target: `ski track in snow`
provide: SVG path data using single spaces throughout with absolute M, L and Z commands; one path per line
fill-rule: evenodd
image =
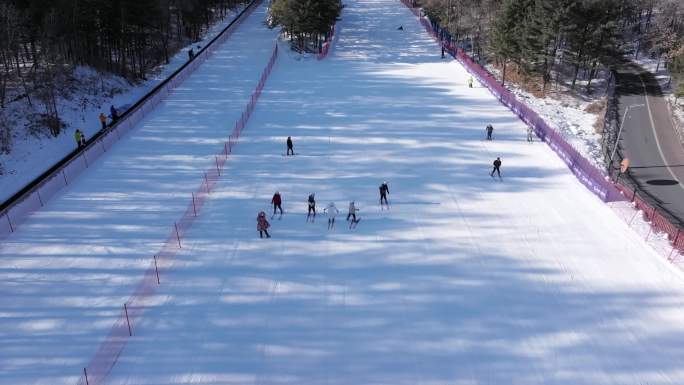
M 110 385 L 205 384 L 287 384 L 619 385 L 684 383 L 680 360 L 684 352 L 684 280 L 610 209 L 584 188 L 544 143 L 526 143 L 525 125 L 481 87 L 467 89 L 468 74 L 454 60 L 441 60 L 437 46 L 403 5 L 394 0 L 346 0 L 338 41 L 328 59 L 320 62 L 287 54 L 280 56 L 253 116 L 195 225 L 187 234 L 172 271 L 164 271 L 158 294 L 167 300 L 145 313 L 106 383 Z M 209 129 L 222 121 L 232 122 L 244 102 L 231 102 L 249 93 L 268 57 L 276 33 L 263 27 L 264 7 L 248 19 L 222 49 L 131 135 L 127 148 L 118 147 L 28 222 L 0 248 L 0 336 L 8 348 L 0 349 L 0 384 L 72 384 L 110 325 L 113 314 L 141 277 L 135 267 L 145 266 L 187 203 L 184 191 L 195 188 L 227 131 Z M 160 157 L 141 140 L 150 129 L 170 140 L 156 142 L 171 164 L 147 172 L 140 160 L 136 168 L 120 167 L 134 157 Z M 255 219 L 260 210 L 271 213 L 270 198 L 277 189 L 283 197 L 284 218 L 271 220 L 271 239 L 259 239 Z M 244 79 L 243 87 L 220 90 L 222 109 L 213 122 L 211 114 L 219 107 L 208 102 L 206 82 L 223 80 Z M 349 230 L 345 210 L 350 199 L 359 203 L 360 227 Z M 329 231 L 322 210 L 332 200 L 341 210 L 335 229 Z M 391 210 L 378 208 L 378 186 L 384 179 L 390 183 Z M 314 224 L 304 220 L 307 195 L 315 191 L 319 213 Z M 204 114 L 193 115 L 192 121 L 176 122 L 182 98 L 186 113 L 205 103 Z M 488 176 L 495 156 L 502 156 L 502 182 Z M 153 124 L 157 121 L 173 122 L 185 132 L 172 134 Z M 299 156 L 281 157 L 289 134 Z M 494 141 L 483 141 L 485 125 L 495 124 Z M 86 202 L 106 199 L 85 214 L 77 210 Z M 135 170 L 136 180 L 123 178 Z

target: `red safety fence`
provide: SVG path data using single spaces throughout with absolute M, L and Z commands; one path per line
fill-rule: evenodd
M 158 253 L 154 255 L 140 282 L 133 293 L 122 307 L 110 331 L 101 344 L 89 363 L 84 369 L 78 383 L 80 385 L 93 385 L 102 384 L 116 363 L 126 344 L 135 332 L 135 327 L 145 310 L 162 302 L 155 294 L 156 289 L 161 282 L 159 272 L 171 267 L 178 251 L 183 248 L 183 239 L 200 213 L 210 194 L 224 171 L 224 166 L 254 110 L 268 78 L 278 57 L 278 47 L 276 43 L 266 67 L 263 71 L 259 81 L 240 117 L 236 122 L 231 133 L 214 159 L 210 168 L 201 175 L 202 182 L 196 192 L 192 193 L 187 208 L 179 220 L 175 222 L 168 238 Z
M 0 240 L 15 232 L 17 227 L 33 213 L 38 210 L 61 189 L 68 185 L 85 170 L 91 166 L 97 159 L 109 150 L 134 127 L 155 109 L 157 105 L 169 95 L 205 61 L 212 56 L 216 49 L 230 37 L 237 26 L 256 9 L 261 0 L 256 0 L 249 4 L 245 10 L 223 31 L 198 53 L 196 57 L 136 104 L 122 116 L 120 120 L 114 124 L 95 140 L 89 143 L 83 151 L 47 176 L 12 204 L 0 212 Z
M 673 244 L 668 258 L 673 261 L 676 256 L 675 251 L 678 251 L 678 254 L 684 254 L 684 230 L 672 223 L 653 206 L 640 196 L 636 190 L 616 182 L 616 186 L 623 194 L 627 198 L 633 203 L 635 209 L 641 212 L 644 220 L 650 224 L 651 230 L 660 233 L 667 235 L 668 240 Z M 651 232 L 645 237 L 647 241 Z
M 675 225 L 638 195 L 636 191 L 611 181 L 607 174 L 597 168 L 576 149 L 559 133 L 549 125 L 534 111 L 526 105 L 516 99 L 515 95 L 498 82 L 494 75 L 467 55 L 465 51 L 457 48 L 454 42 L 440 39 L 436 26 L 429 21 L 416 6 L 415 0 L 400 0 L 416 16 L 427 31 L 454 57 L 495 96 L 529 126 L 533 128 L 537 136 L 547 143 L 566 164 L 581 183 L 605 202 L 631 200 L 635 205 L 636 209 L 642 211 L 646 220 L 650 223 L 652 230 L 666 234 L 672 245 L 670 253 L 671 260 L 675 250 L 684 255 L 684 230 Z M 652 231 L 649 231 L 645 238 L 648 239 Z

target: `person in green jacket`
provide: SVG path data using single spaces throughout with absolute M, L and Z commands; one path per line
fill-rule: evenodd
M 74 134 L 74 138 L 79 148 L 82 146 L 82 141 L 83 135 L 80 129 L 76 129 L 75 133 Z
M 473 88 L 473 82 L 474 80 L 472 76 L 470 76 L 468 80 L 468 84 L 469 88 Z

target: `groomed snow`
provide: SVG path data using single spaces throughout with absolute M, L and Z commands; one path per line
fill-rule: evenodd
M 164 242 L 202 180 L 202 173 L 212 165 L 247 102 L 272 52 L 277 32 L 263 27 L 266 9 L 263 5 L 236 30 L 224 45 L 134 130 L 43 209 L 20 226 L 19 230 L 0 244 L 0 384 L 73 384 L 106 334 L 156 252 Z
M 146 313 L 110 376 L 109 385 L 196 384 L 546 384 L 581 385 L 684 384 L 684 281 L 681 273 L 658 256 L 607 207 L 581 185 L 545 144 L 525 142 L 525 126 L 482 87 L 466 88 L 467 73 L 455 61 L 439 59 L 439 49 L 407 9 L 396 0 L 346 0 L 335 48 L 326 61 L 300 60 L 282 54 L 256 110 L 218 185 L 190 233 L 172 271 L 164 272 L 159 292 L 167 303 Z M 72 373 L 87 363 L 94 339 L 107 333 L 108 317 L 130 292 L 137 277 L 131 269 L 144 266 L 166 236 L 173 209 L 187 203 L 183 192 L 197 186 L 192 176 L 209 162 L 187 148 L 188 138 L 170 137 L 152 121 L 174 122 L 199 144 L 209 140 L 210 113 L 221 114 L 203 82 L 252 78 L 221 68 L 226 64 L 219 53 L 132 136 L 130 150 L 117 150 L 21 229 L 2 249 L 0 273 L 0 337 L 11 342 L 0 351 L 0 384 L 72 383 L 62 378 L 53 381 L 49 373 Z M 196 160 L 172 167 L 160 164 L 134 180 L 119 180 L 115 195 L 109 181 L 122 177 L 113 166 L 134 163 L 128 157 L 138 136 L 137 156 L 158 157 L 155 148 L 174 158 L 184 154 Z M 272 32 L 262 26 L 264 12 L 256 12 L 224 48 L 228 53 L 246 48 L 265 62 Z M 285 216 L 271 219 L 271 239 L 258 239 L 255 218 L 278 189 L 284 198 Z M 335 230 L 327 231 L 325 215 L 306 223 L 306 196 L 315 191 L 319 210 L 333 200 L 341 210 Z M 349 200 L 356 200 L 362 220 L 353 231 L 344 220 Z M 384 180 L 389 181 L 391 210 L 380 211 L 377 187 Z M 504 181 L 490 179 L 491 162 L 501 155 Z M 284 157 L 286 136 L 293 136 L 297 157 Z M 179 103 L 188 111 L 203 109 L 192 120 L 180 121 Z M 158 147 L 145 148 L 143 140 L 154 128 Z M 494 124 L 494 142 L 484 141 L 484 126 Z M 89 215 L 76 214 L 86 200 Z M 103 195 L 119 202 L 90 201 Z M 148 209 L 144 217 L 134 212 L 140 206 Z

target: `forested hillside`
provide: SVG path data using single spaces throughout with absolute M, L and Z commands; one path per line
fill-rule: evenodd
M 684 86 L 683 80 L 684 68 L 680 63 L 684 60 L 684 3 L 680 0 L 587 0 L 583 1 L 565 0 L 418 0 L 418 4 L 422 6 L 430 17 L 448 30 L 452 38 L 457 40 L 479 60 L 493 61 L 501 68 L 504 76 L 512 71 L 523 78 L 534 81 L 543 93 L 551 82 L 559 83 L 566 82 L 572 89 L 576 88 L 578 79 L 582 77 L 587 91 L 591 91 L 592 82 L 601 68 L 610 68 L 626 54 L 635 57 L 649 55 L 667 64 L 676 83 Z
M 12 138 L 27 129 L 29 134 L 58 136 L 64 127 L 60 114 L 59 101 L 77 92 L 78 81 L 72 74 L 76 66 L 87 66 L 102 72 L 122 76 L 132 81 L 143 80 L 152 69 L 166 62 L 181 47 L 198 39 L 214 22 L 245 1 L 241 0 L 5 0 L 0 3 L 0 109 L 0 152 L 7 153 L 11 151 Z M 16 117 L 6 116 L 6 107 L 14 102 L 24 104 L 23 118 L 27 118 L 26 127 L 17 127 Z M 117 91 L 102 89 L 103 94 Z

